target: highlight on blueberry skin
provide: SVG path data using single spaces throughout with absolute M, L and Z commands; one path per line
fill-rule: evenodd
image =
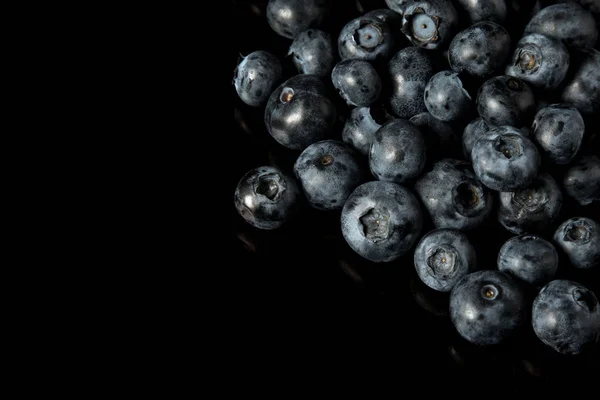
M 423 222 L 421 209 L 417 198 L 406 188 L 393 182 L 371 181 L 362 184 L 355 189 L 345 203 L 341 215 L 341 229 L 344 239 L 355 252 L 364 258 L 374 262 L 390 262 L 405 254 L 414 247 L 420 236 Z
M 349 106 L 367 107 L 377 101 L 381 92 L 382 84 L 381 79 L 377 71 L 368 61 L 357 59 L 347 59 L 337 63 L 333 69 L 331 76 L 333 86 L 337 89 L 339 94 L 346 102 Z
M 481 117 L 477 117 L 470 122 L 465 128 L 461 139 L 462 143 L 463 155 L 467 161 L 471 161 L 471 152 L 473 147 L 476 142 L 488 132 L 491 127 Z
M 476 269 L 476 252 L 465 234 L 457 230 L 449 229 L 434 229 L 423 236 L 415 248 L 414 257 L 414 264 L 418 275 L 422 282 L 432 289 L 442 292 L 449 292 L 460 279 Z
M 302 150 L 311 144 L 324 139 L 334 126 L 337 113 L 334 105 L 326 96 L 324 84 L 317 76 L 302 74 L 290 78 L 272 92 L 265 109 L 265 125 L 270 135 L 281 145 L 292 150 Z
M 585 206 L 592 204 L 595 201 L 600 201 L 600 158 L 593 155 L 589 155 L 580 157 L 574 161 L 563 177 L 563 186 L 566 194 L 576 200 L 580 205 Z
M 521 37 L 513 53 L 511 62 L 507 65 L 505 74 L 516 77 L 535 87 L 547 90 L 554 90 L 562 83 L 567 73 L 570 63 L 570 56 L 566 47 L 560 40 L 545 36 L 541 34 L 534 33 Z
M 596 294 L 583 285 L 572 280 L 556 279 L 544 286 L 534 300 L 531 313 L 533 330 L 536 336 L 545 344 L 557 352 L 566 355 L 574 355 L 588 352 L 593 350 L 600 340 L 600 308 Z
M 574 106 L 584 115 L 591 115 L 600 111 L 600 51 L 593 49 L 579 52 L 577 55 L 580 59 L 576 66 L 576 71 L 573 76 L 564 86 L 561 96 L 561 102 L 567 103 Z
M 357 186 L 362 183 L 366 174 L 358 160 L 356 152 L 341 141 L 333 140 L 325 140 L 313 144 L 304 149 L 295 162 L 293 169 L 295 175 L 310 206 L 320 210 L 334 210 L 342 208 L 346 200 Z
M 447 228 L 465 231 L 473 229 L 481 225 L 490 215 L 493 208 L 493 197 L 489 189 L 479 181 L 473 171 L 469 162 L 455 159 L 443 159 L 434 163 L 432 169 L 424 173 L 415 183 L 415 190 L 436 228 Z
M 345 122 L 342 132 L 342 141 L 350 146 L 361 154 L 368 156 L 374 133 L 386 122 L 394 118 L 379 104 L 368 107 L 355 107 L 351 110 L 348 118 Z
M 399 183 L 403 183 L 419 176 L 425 166 L 426 158 L 426 151 L 424 138 L 419 129 L 412 123 L 403 119 L 394 119 L 387 122 L 383 125 L 375 132 L 369 153 L 369 165 L 372 175 L 379 180 Z
M 477 177 L 484 185 L 493 190 L 501 192 L 513 192 L 520 189 L 524 189 L 531 185 L 538 174 L 541 163 L 541 159 L 536 146 L 531 140 L 524 136 L 522 132 L 516 128 L 509 126 L 493 127 L 481 138 L 474 145 L 471 153 L 471 157 L 474 171 Z
M 282 75 L 282 67 L 278 58 L 269 52 L 260 50 L 253 52 L 242 58 L 235 70 L 233 83 L 236 91 L 239 97 L 245 104 L 255 107 L 260 107 L 266 103 L 272 91 L 279 82 Z
M 292 39 L 302 32 L 310 28 L 318 28 L 329 11 L 330 4 L 329 0 L 269 0 L 266 10 L 266 17 L 269 25 L 277 34 L 288 39 Z
M 316 29 L 309 29 L 297 35 L 290 46 L 288 52 L 288 56 L 291 56 L 294 65 L 299 74 L 313 74 L 322 79 L 329 79 L 332 70 L 335 64 L 336 56 L 332 39 L 329 33 Z
M 262 166 L 249 171 L 239 180 L 234 193 L 234 204 L 239 215 L 249 224 L 259 229 L 270 230 L 279 228 L 297 213 L 300 191 L 294 178 L 286 175 L 280 169 L 270 166 Z
M 545 154 L 556 164 L 569 164 L 576 156 L 581 146 L 585 131 L 585 123 L 579 111 L 574 107 L 567 104 L 553 104 L 539 110 L 535 116 L 532 125 L 533 138 Z
M 430 50 L 441 48 L 447 44 L 452 38 L 458 26 L 458 15 L 455 8 L 450 0 L 425 0 L 423 1 L 414 1 L 408 2 L 403 11 L 402 31 L 414 46 L 424 48 Z
M 499 194 L 498 220 L 505 229 L 514 234 L 533 233 L 546 233 L 556 220 L 562 207 L 563 199 L 562 193 L 558 184 L 552 176 L 548 173 L 540 173 L 533 181 L 530 185 L 525 188 L 512 192 L 503 192 Z
M 382 59 L 387 60 L 391 55 L 394 48 L 394 42 L 393 35 L 389 26 L 382 19 L 372 16 L 362 16 L 349 21 L 342 29 L 338 37 L 338 52 L 342 60 L 354 58 L 370 61 L 380 60 Z
M 484 21 L 490 21 L 502 24 L 504 23 L 507 17 L 507 9 L 506 0 L 457 0 L 458 6 L 466 12 L 469 18 L 469 22 L 473 24 Z
M 471 97 L 468 92 L 464 89 L 462 81 L 456 72 L 452 71 L 441 71 L 432 76 L 425 88 L 424 97 L 424 101 L 428 111 L 436 118 L 443 121 L 451 121 L 456 120 L 464 116 L 469 112 L 472 102 Z
M 465 339 L 473 344 L 483 346 L 498 344 L 512 336 L 526 323 L 526 310 L 527 306 L 523 290 L 520 283 L 505 273 L 494 270 L 483 270 L 470 273 L 461 279 L 453 288 L 450 295 L 450 303 L 449 307 L 451 320 L 458 333 Z
M 553 244 L 538 235 L 530 234 L 525 234 L 510 238 L 503 244 L 499 251 L 497 261 L 497 266 L 499 271 L 504 272 L 519 280 L 535 287 L 541 287 L 553 279 L 557 273 L 559 262 L 558 254 Z
M 501 75 L 489 79 L 482 84 L 479 88 L 476 101 L 478 113 L 488 124 L 498 126 L 507 125 L 519 128 L 525 126 L 529 126 L 534 115 L 536 103 L 534 95 L 529 86 L 521 79 L 506 75 Z
M 557 228 L 553 236 L 553 240 L 557 248 L 561 250 L 568 259 L 574 268 L 583 269 L 588 269 L 597 268 L 600 264 L 600 224 L 596 221 L 590 218 L 584 217 L 574 217 L 566 220 Z
M 460 32 L 456 34 L 450 43 L 448 51 L 448 60 L 451 68 L 457 72 L 465 72 L 472 76 L 483 79 L 488 78 L 505 68 L 506 63 L 509 58 L 511 50 L 511 39 L 508 33 L 504 27 L 492 21 L 485 21 L 474 24 Z

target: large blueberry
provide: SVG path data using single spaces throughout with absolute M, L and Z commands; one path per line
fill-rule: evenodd
M 542 286 L 554 278 L 558 268 L 559 258 L 556 249 L 553 244 L 538 235 L 524 234 L 526 235 L 515 236 L 509 239 L 503 244 L 498 253 L 497 264 L 499 271 L 505 272 L 520 280 L 536 287 Z
M 292 56 L 292 60 L 298 72 L 302 74 L 313 74 L 322 79 L 329 79 L 330 75 L 335 63 L 336 57 L 333 41 L 329 33 L 316 29 L 309 29 L 302 32 L 295 37 L 288 51 L 288 55 Z
M 393 182 L 371 181 L 358 186 L 349 197 L 344 205 L 341 215 L 341 229 L 343 237 L 351 248 L 362 257 L 373 262 L 390 262 L 403 255 L 413 248 L 420 236 L 422 228 L 422 214 L 418 199 L 406 188 Z
M 555 231 L 553 238 L 555 244 L 563 253 L 568 259 L 573 267 L 583 269 L 597 268 L 600 264 L 600 224 L 591 218 L 581 217 L 572 217 L 563 222 Z
M 577 201 L 580 205 L 585 206 L 589 205 L 594 201 L 600 201 L 600 158 L 593 155 L 579 157 L 572 164 L 563 177 L 563 185 L 566 193 Z
M 458 26 L 458 15 L 454 6 L 450 0 L 418 0 L 407 3 L 403 10 L 403 18 L 402 31 L 414 46 L 421 47 L 427 49 L 436 49 L 444 47 L 452 38 Z
M 568 164 L 574 159 L 580 148 L 585 131 L 585 126 L 584 121 L 579 111 L 574 106 L 570 106 L 566 104 L 554 104 L 543 108 L 538 111 L 534 118 L 532 126 L 533 137 L 539 146 L 548 157 L 556 164 Z
M 492 21 L 501 24 L 506 20 L 507 14 L 507 9 L 506 0 L 457 0 L 458 6 L 465 11 L 469 18 L 469 22 L 473 24 L 484 21 Z
M 438 160 L 442 158 L 451 158 L 457 156 L 460 152 L 460 138 L 455 132 L 454 128 L 450 123 L 437 119 L 428 112 L 424 112 L 413 116 L 408 120 L 419 128 L 424 137 L 426 149 L 426 158 L 431 161 Z
M 600 51 L 594 49 L 590 49 L 586 51 L 582 51 L 576 54 L 578 59 L 574 66 L 576 69 L 571 79 L 564 85 L 561 96 L 561 101 L 575 106 L 582 114 L 589 115 L 596 113 L 600 110 Z
M 300 192 L 295 179 L 283 173 L 280 169 L 269 166 L 262 166 L 249 171 L 241 178 L 236 187 L 234 195 L 234 202 L 237 212 L 251 225 L 260 229 L 270 230 L 279 228 L 287 221 L 297 213 Z
M 456 72 L 447 70 L 436 73 L 428 82 L 425 88 L 424 97 L 424 101 L 428 111 L 436 118 L 443 121 L 452 121 L 460 118 L 468 113 L 472 104 L 471 96 L 465 89 L 461 80 Z
M 367 61 L 358 59 L 347 59 L 337 63 L 332 71 L 331 77 L 333 85 L 338 91 L 340 95 L 346 102 L 349 106 L 367 107 L 374 103 L 378 98 L 380 94 L 382 86 L 381 78 L 371 63 Z
M 251 53 L 241 59 L 234 72 L 234 79 L 233 83 L 236 91 L 240 99 L 245 103 L 251 106 L 256 107 L 264 105 L 267 101 L 273 90 L 280 80 L 282 73 L 282 67 L 278 58 L 270 52 L 260 50 Z
M 466 340 L 476 345 L 492 345 L 497 344 L 514 335 L 517 330 L 523 326 L 526 320 L 526 302 L 523 290 L 519 282 L 512 278 L 508 274 L 494 270 L 483 270 L 470 273 L 462 278 L 453 288 L 450 295 L 450 303 L 449 307 L 451 320 L 458 333 Z
M 489 124 L 481 117 L 477 117 L 468 124 L 465 128 L 461 139 L 462 141 L 463 155 L 467 161 L 471 161 L 471 152 L 474 145 L 477 141 L 487 133 L 490 128 Z
M 292 39 L 300 33 L 310 28 L 318 28 L 329 11 L 330 4 L 330 0 L 269 0 L 266 10 L 266 17 L 269 25 L 276 33 L 288 39 Z
M 489 124 L 498 126 L 503 125 L 513 126 L 519 128 L 523 126 L 529 126 L 534 115 L 536 103 L 534 95 L 529 86 L 521 79 L 506 75 L 500 75 L 492 78 L 483 83 L 479 88 L 476 101 L 478 114 Z
M 342 29 L 338 37 L 338 51 L 342 60 L 353 58 L 373 61 L 382 59 L 386 60 L 390 57 L 394 47 L 394 42 L 393 35 L 389 26 L 382 20 L 374 16 L 363 16 L 350 20 Z
M 476 269 L 476 252 L 465 234 L 457 230 L 449 229 L 434 229 L 423 236 L 415 248 L 414 257 L 414 263 L 418 276 L 428 287 L 441 292 L 449 292 L 460 279 Z
M 385 108 L 378 105 L 369 107 L 355 107 L 350 111 L 350 115 L 345 122 L 342 132 L 342 140 L 360 153 L 368 156 L 372 140 L 375 132 L 386 122 L 394 118 L 386 112 Z
M 591 350 L 600 340 L 600 307 L 596 295 L 582 284 L 574 281 L 561 279 L 552 281 L 545 285 L 533 301 L 531 317 L 532 321 L 533 331 L 540 340 L 558 353 L 573 355 Z

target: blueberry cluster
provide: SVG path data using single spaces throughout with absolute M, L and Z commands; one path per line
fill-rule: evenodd
M 584 280 L 600 269 L 600 150 L 597 127 L 600 99 L 599 8 L 589 1 L 538 1 L 529 9 L 518 2 L 501 0 L 391 0 L 366 10 L 358 0 L 356 15 L 338 25 L 327 23 L 338 7 L 351 7 L 353 2 L 336 3 L 329 0 L 269 0 L 263 15 L 264 22 L 286 43 L 287 52 L 275 54 L 258 43 L 254 51 L 241 57 L 235 69 L 233 83 L 237 99 L 259 116 L 267 139 L 291 155 L 293 163 L 257 165 L 240 178 L 234 193 L 235 208 L 243 220 L 258 230 L 276 230 L 308 211 L 333 215 L 347 247 L 369 263 L 390 265 L 409 256 L 420 281 L 433 291 L 447 295 L 447 313 L 457 333 L 472 344 L 485 346 L 498 344 L 529 328 L 542 343 L 562 354 L 578 354 L 593 348 L 600 340 L 600 305 L 593 290 L 599 283 Z M 507 236 L 499 249 L 482 248 L 478 236 L 500 231 Z

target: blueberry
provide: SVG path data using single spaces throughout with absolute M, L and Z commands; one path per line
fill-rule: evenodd
M 392 10 L 388 8 L 382 8 L 380 9 L 375 9 L 364 14 L 364 16 L 369 17 L 374 17 L 379 19 L 386 23 L 389 27 L 392 33 L 396 47 L 400 43 L 405 42 L 405 35 L 401 32 L 402 22 L 402 15 L 397 12 Z
M 530 234 L 518 235 L 507 240 L 502 246 L 499 251 L 497 261 L 498 270 L 507 273 L 513 277 L 536 287 L 542 286 L 554 278 L 557 272 L 559 259 L 556 249 L 551 243 L 539 236 Z
M 415 184 L 415 190 L 432 220 L 433 224 L 436 228 L 449 228 L 459 230 L 469 230 L 480 226 L 491 213 L 493 206 L 493 197 L 489 189 L 484 186 L 476 177 L 469 162 L 463 160 L 443 159 L 434 163 L 432 169 L 421 176 Z
M 414 254 L 414 263 L 418 276 L 428 287 L 441 292 L 449 292 L 462 277 L 476 270 L 476 255 L 475 250 L 464 233 L 451 229 L 434 229 L 423 236 L 416 246 Z
M 577 68 L 572 78 L 564 86 L 561 96 L 561 101 L 575 106 L 582 114 L 591 115 L 598 112 L 600 108 L 600 51 L 593 49 L 582 51 L 577 54 L 581 61 L 577 64 Z
M 369 164 L 371 172 L 378 180 L 402 183 L 417 177 L 422 171 L 424 167 L 426 159 L 426 152 L 424 139 L 419 129 L 412 123 L 403 119 L 394 119 L 385 123 L 374 134 L 369 153 Z
M 507 125 L 519 128 L 530 124 L 535 112 L 535 100 L 534 95 L 529 86 L 524 82 L 521 79 L 506 75 L 501 75 L 489 79 L 481 85 L 478 91 L 476 103 L 479 115 L 489 124 L 498 126 L 503 125 Z
M 386 6 L 390 9 L 402 15 L 404 11 L 404 6 L 412 0 L 385 0 Z
M 469 22 L 472 24 L 484 21 L 491 21 L 502 24 L 506 20 L 507 14 L 507 9 L 506 0 L 457 0 L 458 5 L 466 12 L 469 18 Z
M 415 115 L 427 111 L 424 101 L 424 90 L 429 80 L 433 75 L 435 70 L 432 52 L 417 47 L 411 46 L 400 50 L 393 56 L 388 65 L 388 71 L 392 88 L 389 101 L 391 110 L 398 118 L 410 118 Z
M 551 5 L 542 9 L 531 18 L 525 28 L 524 34 L 537 33 L 550 37 L 562 40 L 567 46 L 579 48 L 592 48 L 595 44 L 598 37 L 598 32 L 593 15 L 578 4 L 571 2 Z
M 600 159 L 596 156 L 591 155 L 587 156 L 579 157 L 567 171 L 564 176 L 563 180 L 563 184 L 565 192 L 574 199 L 582 206 L 586 206 L 590 204 L 594 201 L 600 201 Z
M 350 21 L 344 26 L 340 32 L 338 39 L 338 48 L 339 54 L 342 60 L 353 58 L 371 61 L 390 58 L 394 43 L 393 35 L 389 26 L 385 22 L 378 18 L 373 16 L 361 16 Z
M 519 130 L 509 126 L 492 127 L 487 133 L 474 144 L 471 154 L 474 171 L 480 181 L 490 189 L 502 192 L 510 192 L 528 187 L 537 175 L 541 162 L 540 156 L 534 143 Z
M 296 75 L 286 81 L 273 91 L 266 106 L 265 113 L 265 124 L 269 133 L 278 143 L 287 148 L 295 150 L 302 150 L 311 144 L 321 140 L 330 132 L 334 125 L 336 117 L 336 110 L 334 104 L 325 96 L 325 86 L 316 75 Z
M 556 229 L 553 238 L 555 244 L 566 256 L 574 268 L 585 269 L 597 268 L 600 264 L 600 225 L 594 219 L 583 217 L 574 217 L 566 220 Z
M 289 39 L 293 39 L 297 35 L 305 31 L 310 28 L 318 28 L 329 11 L 329 0 L 269 0 L 266 10 L 266 15 L 268 23 L 273 30 L 279 35 Z
M 374 103 L 378 98 L 380 94 L 382 85 L 380 77 L 375 68 L 368 61 L 357 59 L 347 59 L 337 63 L 333 69 L 331 76 L 333 85 L 338 91 L 340 95 L 346 102 L 349 106 L 367 107 Z
M 489 78 L 505 67 L 507 61 L 510 55 L 511 47 L 511 39 L 505 28 L 495 22 L 489 21 L 485 21 L 474 24 L 455 35 L 449 46 L 448 53 L 448 60 L 451 68 L 457 72 L 465 72 L 477 78 Z
M 347 199 L 341 214 L 341 229 L 343 237 L 351 248 L 362 257 L 373 262 L 390 262 L 410 251 L 416 243 L 420 236 L 422 228 L 422 213 L 417 198 L 406 188 L 393 182 L 371 181 L 358 186 Z
M 233 83 L 236 91 L 240 99 L 246 104 L 255 107 L 263 106 L 267 101 L 273 90 L 280 80 L 282 75 L 282 67 L 278 58 L 269 52 L 260 50 L 253 52 L 242 58 L 234 72 L 234 79 Z
M 562 193 L 557 183 L 551 175 L 547 173 L 541 173 L 534 179 L 532 183 L 525 188 L 510 192 L 504 192 L 500 193 L 499 198 L 498 219 L 502 226 L 510 232 L 514 234 L 533 233 L 546 233 L 547 229 L 553 225 L 557 218 L 562 206 Z
M 354 150 L 342 142 L 335 140 L 324 140 L 313 144 L 304 149 L 295 162 L 293 170 L 310 205 L 318 210 L 334 210 L 342 208 L 346 200 L 355 188 L 362 183 L 365 174 Z
M 300 192 L 295 180 L 283 173 L 280 169 L 269 166 L 262 166 L 249 171 L 241 178 L 236 187 L 234 195 L 234 202 L 237 212 L 251 225 L 257 228 L 267 230 L 277 229 L 297 213 Z
M 491 127 L 480 117 L 477 117 L 468 124 L 465 128 L 462 136 L 463 154 L 466 160 L 471 161 L 471 152 L 474 145 L 477 140 L 485 135 Z
M 335 63 L 336 56 L 332 39 L 329 33 L 316 29 L 309 29 L 297 35 L 290 46 L 287 55 L 292 56 L 292 60 L 299 74 L 313 74 L 322 79 L 329 79 L 330 75 Z
M 564 104 L 553 104 L 539 110 L 533 119 L 532 130 L 534 139 L 545 154 L 556 164 L 568 164 L 574 159 L 580 148 L 585 131 L 585 125 L 582 117 L 577 108 Z
M 445 70 L 437 73 L 430 79 L 425 88 L 424 97 L 424 101 L 428 111 L 436 118 L 445 121 L 451 121 L 456 120 L 468 113 L 472 104 L 471 97 L 468 92 L 464 89 L 462 81 L 456 72 Z
M 372 140 L 375 132 L 386 122 L 393 119 L 382 106 L 377 105 L 369 107 L 356 107 L 351 110 L 348 118 L 345 122 L 342 132 L 342 140 L 360 153 L 368 156 Z
M 534 332 L 541 341 L 558 353 L 572 355 L 583 353 L 595 346 L 600 339 L 600 308 L 596 295 L 580 283 L 561 279 L 552 281 L 545 285 L 533 301 L 532 310 L 532 324 Z
M 451 291 L 449 308 L 451 320 L 458 333 L 466 340 L 476 345 L 496 345 L 514 335 L 517 330 L 524 326 L 526 319 L 526 303 L 523 290 L 519 283 L 507 274 L 496 270 L 483 270 L 470 273 L 457 282 Z
M 419 1 L 409 1 L 404 8 L 403 13 L 403 18 L 402 31 L 414 46 L 421 47 L 427 49 L 436 49 L 441 48 L 447 44 L 452 38 L 456 30 L 458 23 L 458 15 L 456 10 L 450 0 L 429 0 Z
M 426 151 L 426 159 L 434 161 L 442 158 L 455 157 L 460 151 L 460 138 L 455 132 L 453 127 L 447 122 L 437 119 L 428 112 L 423 112 L 410 118 L 409 121 L 416 125 L 424 136 Z

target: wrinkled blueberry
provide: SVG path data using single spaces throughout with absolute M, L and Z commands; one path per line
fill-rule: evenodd
M 385 123 L 374 134 L 369 153 L 369 164 L 371 172 L 378 180 L 402 183 L 417 177 L 423 169 L 426 161 L 426 152 L 424 139 L 419 129 L 412 123 L 407 120 L 401 119 L 394 119 Z
M 342 132 L 342 140 L 360 153 L 368 156 L 374 133 L 386 122 L 394 118 L 389 115 L 383 107 L 376 105 L 369 107 L 356 107 L 351 110 L 348 118 L 345 122 Z
M 480 78 L 486 78 L 490 77 L 504 68 L 510 55 L 511 47 L 511 39 L 505 28 L 495 22 L 487 21 L 474 24 L 455 35 L 449 46 L 448 53 L 448 60 L 451 68 L 457 72 L 465 72 L 473 76 Z
M 389 26 L 385 22 L 378 18 L 373 16 L 363 16 L 350 21 L 341 29 L 338 39 L 338 48 L 339 54 L 342 60 L 353 58 L 371 61 L 389 58 L 394 47 L 393 35 Z
M 582 59 L 577 63 L 576 70 L 573 76 L 566 84 L 563 89 L 561 96 L 561 101 L 573 105 L 583 114 L 590 115 L 596 113 L 600 110 L 600 51 L 593 49 L 580 52 L 577 56 Z
M 582 117 L 577 108 L 564 104 L 553 104 L 539 110 L 535 116 L 533 121 L 532 128 L 533 137 L 544 153 L 556 164 L 568 164 L 574 159 L 580 148 L 585 131 L 585 125 Z
M 577 201 L 580 205 L 585 206 L 589 205 L 594 201 L 600 201 L 600 159 L 596 156 L 587 156 L 579 157 L 567 171 L 564 176 L 563 181 L 563 185 L 566 193 Z
M 460 279 L 476 269 L 476 252 L 465 234 L 457 230 L 449 229 L 434 229 L 423 236 L 416 246 L 414 254 L 414 263 L 418 276 L 428 287 L 441 292 L 449 292 Z
M 446 157 L 447 158 L 457 156 L 460 151 L 460 138 L 455 132 L 453 128 L 448 122 L 442 121 L 434 117 L 428 112 L 423 112 L 410 118 L 409 121 L 416 125 L 423 135 L 425 141 L 426 153 L 426 159 L 431 161 Z
M 450 0 L 426 0 L 420 1 L 416 0 L 407 3 L 403 11 L 402 31 L 414 46 L 421 47 L 427 49 L 437 49 L 442 47 L 448 43 L 452 38 L 457 28 L 458 22 L 458 15 L 456 10 Z
M 504 192 L 500 193 L 499 198 L 498 219 L 502 226 L 510 232 L 514 234 L 533 233 L 545 233 L 548 228 L 552 226 L 558 216 L 562 206 L 562 193 L 557 183 L 551 175 L 547 173 L 541 173 L 534 179 L 532 183 L 525 188 L 510 192 Z
M 450 295 L 450 303 L 449 307 L 451 320 L 458 333 L 466 340 L 476 345 L 493 345 L 499 343 L 513 335 L 526 322 L 526 303 L 523 290 L 519 283 L 507 274 L 496 270 L 483 270 L 470 273 L 462 278 L 453 288 Z
M 469 18 L 469 22 L 473 24 L 484 21 L 490 21 L 498 23 L 502 23 L 506 20 L 507 14 L 507 9 L 506 0 L 458 0 L 456 1 L 459 5 L 467 14 Z
M 507 125 L 519 128 L 530 124 L 535 112 L 535 98 L 529 86 L 524 82 L 518 78 L 505 75 L 501 75 L 492 78 L 483 83 L 479 89 L 476 102 L 479 115 L 489 124 L 498 126 Z
M 234 87 L 240 99 L 246 104 L 254 107 L 258 107 L 264 105 L 281 78 L 282 74 L 282 67 L 278 58 L 269 52 L 263 51 L 254 51 L 241 59 L 234 72 Z
M 507 240 L 502 246 L 499 251 L 497 261 L 498 270 L 507 273 L 513 277 L 536 287 L 542 286 L 554 278 L 557 272 L 559 259 L 554 245 L 538 235 L 526 234 L 525 235 L 515 236 Z
M 241 178 L 236 187 L 234 195 L 234 202 L 237 212 L 251 225 L 260 229 L 270 230 L 279 228 L 297 212 L 298 201 L 300 192 L 296 182 L 293 178 L 286 175 L 279 169 L 271 166 L 263 166 L 249 171 Z
M 600 338 L 600 308 L 596 295 L 582 284 L 572 281 L 560 279 L 549 282 L 539 293 L 533 301 L 532 310 L 532 324 L 534 332 L 540 340 L 558 353 L 573 355 L 585 352 L 597 345 Z
M 329 11 L 329 0 L 269 0 L 266 11 L 267 20 L 271 28 L 279 35 L 289 39 L 293 39 L 297 35 L 310 28 L 318 28 Z
M 316 29 L 309 29 L 297 35 L 290 46 L 288 51 L 288 55 L 292 56 L 292 60 L 299 74 L 313 74 L 322 79 L 329 79 L 332 70 L 335 64 L 336 56 L 332 39 L 329 33 Z
M 296 75 L 286 81 L 273 91 L 266 106 L 265 113 L 265 126 L 272 137 L 283 146 L 295 150 L 302 150 L 311 144 L 321 140 L 330 132 L 334 125 L 336 116 L 336 110 L 334 104 L 326 97 L 324 85 L 316 75 Z
M 341 230 L 344 238 L 350 247 L 363 258 L 375 262 L 390 262 L 407 253 L 416 243 L 420 236 L 422 228 L 422 218 L 421 209 L 417 199 L 407 188 L 392 182 L 372 181 L 359 185 L 345 202 L 341 215 Z
M 569 260 L 573 267 L 583 269 L 597 268 L 600 263 L 600 225 L 594 219 L 583 217 L 574 217 L 566 220 L 556 229 L 553 238 L 555 244 L 564 254 Z
M 340 95 L 346 102 L 349 106 L 367 107 L 374 103 L 378 98 L 380 94 L 382 85 L 380 77 L 374 67 L 368 61 L 357 59 L 347 59 L 337 63 L 333 69 L 331 76 L 333 85 L 338 91 Z
M 490 215 L 493 205 L 493 197 L 489 189 L 482 184 L 476 177 L 469 162 L 463 160 L 443 159 L 434 163 L 432 170 L 425 173 L 418 179 L 415 185 L 415 190 L 432 220 L 433 224 L 436 228 L 449 228 L 459 230 L 469 230 L 477 227 Z
M 481 117 L 477 117 L 477 118 L 471 121 L 465 128 L 462 136 L 463 154 L 466 160 L 471 161 L 471 152 L 474 145 L 477 140 L 485 135 L 490 128 L 490 126 Z
M 468 92 L 464 89 L 462 81 L 456 72 L 452 71 L 441 71 L 432 76 L 425 88 L 424 95 L 424 101 L 428 111 L 436 118 L 443 121 L 452 121 L 460 118 L 468 113 L 472 104 L 471 97 Z
M 474 172 L 482 183 L 492 190 L 503 192 L 510 192 L 528 187 L 537 175 L 541 163 L 541 159 L 536 146 L 531 140 L 524 136 L 520 130 L 509 126 L 492 127 L 487 133 L 474 144 L 471 154 Z

